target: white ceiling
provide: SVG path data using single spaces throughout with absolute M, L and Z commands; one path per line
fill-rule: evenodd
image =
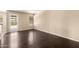
M 29 13 L 36 14 L 42 12 L 42 10 L 11 10 L 13 11 L 22 12 Z
M 43 11 L 41 10 L 28 10 L 30 11 L 25 11 L 27 12 L 37 14 L 35 13 L 39 13 Z

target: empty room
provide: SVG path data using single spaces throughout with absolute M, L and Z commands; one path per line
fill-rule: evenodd
M 0 47 L 3 48 L 79 48 L 79 26 L 78 28 L 79 22 L 79 10 L 7 10 L 5 11 L 0 11 Z

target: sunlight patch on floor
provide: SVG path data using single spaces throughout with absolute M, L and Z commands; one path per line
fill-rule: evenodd
M 29 39 L 29 44 L 32 45 L 33 43 L 33 31 L 30 31 L 29 34 L 28 41 Z
M 15 33 L 11 33 L 10 38 L 10 48 L 18 48 L 19 46 L 19 36 L 17 32 L 13 32 Z

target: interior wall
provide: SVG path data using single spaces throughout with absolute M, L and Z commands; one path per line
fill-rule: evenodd
M 22 30 L 26 30 L 31 29 L 29 17 L 33 15 L 32 14 L 20 13 L 19 14 L 19 22 L 18 20 L 19 24 L 19 30 L 21 31 Z
M 49 11 L 45 11 L 41 13 L 35 15 L 35 19 L 34 22 L 35 20 L 34 24 L 36 29 L 49 33 L 57 35 L 63 37 L 71 39 L 77 41 L 79 41 L 79 25 L 78 27 L 79 23 L 79 11 L 75 10 L 71 11 L 72 10 L 68 11 L 70 10 L 47 10 Z
M 20 31 L 27 30 L 31 28 L 29 22 L 29 18 L 32 14 L 20 12 L 10 11 L 8 11 L 8 18 L 9 20 L 9 16 L 12 14 L 16 14 L 18 17 L 18 31 Z M 7 29 L 8 27 L 8 33 L 9 31 L 9 23 L 8 25 Z M 9 22 L 9 21 L 8 20 L 8 22 Z
M 2 25 L 2 31 L 4 35 L 7 31 L 6 28 L 6 12 L 0 12 L 1 17 L 3 22 L 1 23 Z
M 5 33 L 7 33 L 6 25 L 7 27 L 6 18 L 6 14 L 7 16 L 6 12 L 4 12 L 0 11 L 1 19 L 2 17 L 2 22 L 0 24 L 2 24 L 2 31 L 0 39 L 1 37 L 1 43 L 2 45 L 4 41 L 4 37 Z

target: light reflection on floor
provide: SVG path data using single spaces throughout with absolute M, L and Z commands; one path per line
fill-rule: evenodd
M 21 45 L 20 41 L 20 37 L 18 32 L 14 32 L 10 34 L 10 38 L 9 47 L 12 48 L 19 48 L 20 43 Z M 33 31 L 30 31 L 28 34 L 28 43 L 29 45 L 33 45 Z
M 18 32 L 13 32 L 15 33 L 11 33 L 10 36 L 10 48 L 18 48 L 19 46 L 19 36 Z
M 33 44 L 33 31 L 30 31 L 28 36 L 30 37 L 28 37 L 29 45 L 31 45 Z

